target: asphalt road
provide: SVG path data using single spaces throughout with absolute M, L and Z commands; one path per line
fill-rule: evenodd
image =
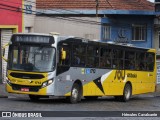
M 128 120 L 128 118 L 129 117 L 106 117 L 102 117 L 98 115 L 100 113 L 96 112 L 92 112 L 95 116 L 93 117 L 88 117 L 91 115 L 84 117 L 83 117 L 82 113 L 80 111 L 106 111 L 118 111 L 123 112 L 123 111 L 127 112 L 134 111 L 160 111 L 160 97 L 152 97 L 148 96 L 148 97 L 141 96 L 137 96 L 133 97 L 130 101 L 126 103 L 122 102 L 115 101 L 113 97 L 108 97 L 100 98 L 97 100 L 93 100 L 91 101 L 84 99 L 79 103 L 77 104 L 71 104 L 66 102 L 65 99 L 57 99 L 53 98 L 47 99 L 41 99 L 40 101 L 36 102 L 31 102 L 27 96 L 9 96 L 9 98 L 0 98 L 0 111 L 22 111 L 20 112 L 27 111 L 37 111 L 35 112 L 42 111 L 75 111 L 76 115 L 79 111 L 80 113 L 77 115 L 80 116 L 76 118 L 76 120 L 117 120 L 121 119 Z M 31 120 L 39 120 L 43 119 L 48 120 L 64 120 L 62 119 L 71 120 L 75 120 L 75 118 L 71 117 L 54 117 L 54 119 L 50 117 L 46 117 L 48 118 L 29 118 Z M 21 118 L 2 118 L 5 120 L 10 120 L 14 119 L 16 120 L 23 119 Z M 142 117 L 138 117 L 138 119 L 143 120 L 145 120 L 146 118 Z M 147 117 L 147 119 L 148 120 L 153 120 L 153 117 Z M 154 117 L 154 120 L 158 120 L 160 118 Z M 137 119 L 134 117 L 130 117 L 129 119 Z M 98 116 L 100 117 L 96 117 L 96 114 Z M 27 118 L 23 118 L 25 120 Z
M 19 111 L 23 110 L 28 111 L 32 110 L 35 111 L 125 111 L 147 111 L 145 110 L 154 111 L 160 111 L 160 97 L 146 97 L 136 96 L 132 98 L 131 99 L 129 102 L 122 102 L 116 101 L 113 97 L 109 97 L 99 98 L 100 99 L 89 101 L 91 100 L 82 99 L 82 101 L 80 103 L 76 104 L 71 104 L 66 102 L 65 99 L 49 98 L 51 99 L 41 99 L 41 100 L 37 102 L 32 102 L 27 96 L 23 96 L 23 95 L 18 97 L 16 96 L 9 96 L 9 98 L 0 98 L 0 111 L 9 111 L 7 110 L 14 111 Z

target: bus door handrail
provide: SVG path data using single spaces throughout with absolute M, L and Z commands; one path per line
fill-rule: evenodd
M 2 55 L 2 59 L 6 61 L 7 63 L 8 59 L 4 57 L 5 53 L 5 48 L 9 46 L 10 43 L 8 43 L 3 46 L 2 47 L 2 53 L 3 51 Z

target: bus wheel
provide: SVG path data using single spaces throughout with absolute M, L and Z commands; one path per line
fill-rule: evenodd
M 99 97 L 97 96 L 84 96 L 85 99 L 90 100 L 95 100 Z
M 79 101 L 81 101 L 81 90 L 79 89 L 81 89 L 79 85 L 76 83 L 74 83 L 71 91 L 71 96 L 66 99 L 68 99 L 70 103 L 74 104 L 78 102 Z
M 132 90 L 131 85 L 127 83 L 125 86 L 123 93 L 123 97 L 122 95 L 121 100 L 124 102 L 130 101 L 129 100 L 132 94 Z
M 41 98 L 37 95 L 29 95 L 30 100 L 33 101 L 37 101 Z

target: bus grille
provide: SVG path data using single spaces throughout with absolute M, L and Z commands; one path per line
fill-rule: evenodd
M 34 74 L 20 73 L 15 73 L 14 72 L 10 73 L 11 76 L 17 78 L 30 79 L 40 79 L 44 78 L 44 76 L 40 74 Z
M 21 91 L 23 88 L 28 88 L 29 90 L 29 92 L 38 92 L 41 87 L 42 86 L 31 86 L 19 85 L 13 84 L 11 85 L 13 90 Z

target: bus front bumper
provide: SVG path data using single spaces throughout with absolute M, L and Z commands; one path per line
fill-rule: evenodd
M 6 91 L 9 93 L 24 94 L 40 95 L 49 95 L 47 92 L 47 87 L 41 88 L 41 86 L 26 86 L 22 85 L 12 84 L 12 85 L 7 83 L 6 86 Z

